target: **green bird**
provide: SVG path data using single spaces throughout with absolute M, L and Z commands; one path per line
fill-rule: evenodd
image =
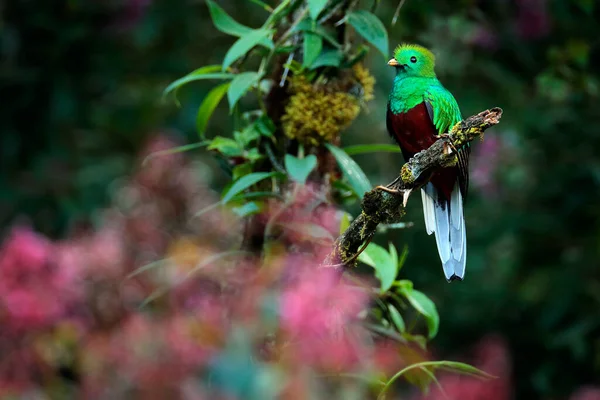
M 389 134 L 394 138 L 399 145 L 406 161 L 419 152 L 428 148 L 454 125 L 462 119 L 458 104 L 453 96 L 438 80 L 434 70 L 435 58 L 432 52 L 422 46 L 409 44 L 402 44 L 395 49 L 394 56 L 387 64 L 397 69 L 388 103 L 386 121 Z M 468 188 L 468 170 L 469 146 L 458 151 L 456 166 L 444 168 L 435 171 L 430 180 L 421 190 L 426 230 L 429 235 L 435 233 L 436 243 L 446 279 L 450 281 L 463 279 L 466 265 L 466 233 L 463 209 L 463 204 Z

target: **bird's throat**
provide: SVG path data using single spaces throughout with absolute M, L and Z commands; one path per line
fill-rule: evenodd
M 425 93 L 429 87 L 440 84 L 437 78 L 431 78 L 410 76 L 400 73 L 398 73 L 394 80 L 392 89 L 389 98 L 389 104 L 391 111 L 395 114 L 403 113 L 406 112 L 422 102 L 423 102 Z

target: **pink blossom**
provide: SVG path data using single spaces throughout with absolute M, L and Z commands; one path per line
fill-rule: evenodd
M 84 376 L 88 394 L 94 396 L 106 386 L 120 382 L 128 387 L 146 390 L 150 389 L 161 393 L 179 390 L 178 385 L 206 360 L 209 354 L 195 342 L 192 328 L 193 320 L 176 316 L 165 320 L 139 315 L 135 315 L 123 322 L 122 326 L 108 337 L 102 335 L 90 337 L 85 346 Z
M 516 2 L 518 6 L 517 23 L 517 30 L 521 37 L 525 39 L 537 39 L 546 36 L 550 31 L 550 18 L 548 10 L 547 0 L 520 0 Z
M 495 49 L 498 45 L 499 40 L 496 33 L 492 31 L 490 27 L 481 25 L 476 28 L 471 36 L 468 40 L 470 44 L 486 49 Z
M 22 332 L 42 328 L 53 322 L 57 321 L 60 316 L 63 315 L 64 305 L 61 301 L 59 295 L 53 291 L 46 289 L 41 286 L 30 287 L 22 289 L 15 289 L 3 294 L 2 298 L 3 306 L 5 310 L 7 319 L 5 327 Z
M 63 269 L 56 263 L 54 251 L 56 247 L 44 238 L 25 228 L 17 227 L 12 232 L 0 251 L 0 307 L 4 309 L 4 314 L 0 319 L 4 330 L 15 333 L 44 328 L 52 324 L 65 314 L 69 306 L 72 281 L 69 277 L 62 277 Z
M 9 286 L 19 285 L 30 276 L 40 273 L 48 266 L 52 249 L 52 244 L 43 237 L 24 227 L 15 227 L 4 243 L 0 252 L 0 280 L 2 285 Z
M 496 174 L 502 158 L 504 150 L 504 145 L 502 141 L 499 137 L 501 135 L 487 136 L 484 141 L 478 146 L 473 162 L 471 177 L 474 186 L 480 189 L 483 194 L 487 197 L 492 197 L 497 195 L 498 190 Z
M 287 266 L 293 266 L 299 270 L 297 279 L 283 291 L 281 303 L 282 327 L 294 340 L 299 352 L 298 356 L 305 362 L 328 368 L 334 368 L 343 366 L 350 367 L 352 363 L 357 361 L 362 351 L 360 340 L 352 328 L 352 321 L 356 319 L 356 315 L 366 306 L 367 298 L 363 293 L 339 280 L 338 271 L 317 269 L 315 261 L 310 259 L 295 259 L 291 257 Z
M 581 388 L 574 393 L 568 400 L 600 400 L 600 387 L 596 386 L 587 386 Z
M 118 16 L 117 27 L 121 30 L 128 31 L 134 28 L 141 21 L 145 14 L 148 7 L 151 3 L 151 0 L 123 0 L 123 5 L 121 10 L 122 14 Z

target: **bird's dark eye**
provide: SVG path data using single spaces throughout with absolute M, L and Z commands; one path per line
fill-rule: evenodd
M 412 63 L 416 63 L 417 62 L 417 58 L 414 56 L 413 55 L 410 59 L 410 60 Z

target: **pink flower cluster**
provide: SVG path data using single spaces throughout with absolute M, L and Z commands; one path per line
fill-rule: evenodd
M 2 330 L 3 334 L 17 337 L 32 329 L 41 329 L 52 325 L 58 320 L 69 316 L 68 304 L 82 293 L 78 289 L 77 274 L 67 268 L 62 268 L 54 263 L 52 257 L 55 248 L 54 244 L 27 228 L 19 227 L 12 231 L 0 251 L 0 303 L 2 319 Z
M 289 265 L 293 265 L 297 276 L 284 289 L 280 307 L 285 311 L 282 316 L 282 329 L 292 337 L 293 355 L 297 362 L 333 370 L 352 369 L 363 357 L 366 350 L 357 334 L 360 330 L 356 323 L 356 318 L 360 311 L 364 309 L 368 300 L 365 293 L 340 281 L 339 272 L 328 270 L 318 271 L 314 267 L 315 260 L 308 259 L 290 260 Z
M 112 207 L 103 212 L 103 225 L 96 231 L 78 232 L 76 236 L 53 242 L 25 227 L 15 227 L 5 239 L 0 253 L 0 395 L 23 395 L 46 390 L 48 385 L 76 388 L 78 396 L 93 398 L 116 398 L 128 393 L 145 398 L 164 398 L 173 397 L 210 398 L 211 390 L 204 386 L 200 378 L 225 348 L 232 333 L 240 330 L 246 333 L 258 359 L 271 363 L 290 374 L 305 368 L 321 371 L 349 371 L 358 367 L 360 359 L 367 356 L 367 346 L 356 323 L 357 315 L 368 305 L 366 295 L 344 282 L 334 271 L 319 268 L 326 246 L 306 238 L 297 227 L 314 225 L 333 234 L 339 225 L 339 214 L 316 198 L 312 188 L 298 189 L 296 202 L 287 209 L 274 205 L 265 222 L 278 215 L 274 224 L 279 241 L 290 246 L 262 263 L 253 257 L 227 253 L 240 228 L 240 221 L 217 212 L 194 218 L 194 213 L 215 201 L 217 197 L 195 180 L 192 168 L 180 153 L 153 158 L 129 180 L 116 189 Z M 160 136 L 148 145 L 141 158 L 151 153 L 172 148 L 175 144 Z M 137 269 L 162 257 L 146 271 L 132 274 Z M 287 386 L 300 382 L 292 378 Z M 294 223 L 295 229 L 284 229 Z

